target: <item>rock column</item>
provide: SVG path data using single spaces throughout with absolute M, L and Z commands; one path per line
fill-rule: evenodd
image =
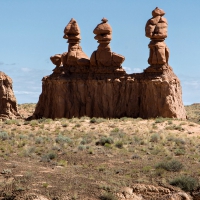
M 93 32 L 93 33 L 97 35 L 94 38 L 98 41 L 99 45 L 97 50 L 93 52 L 92 56 L 91 54 L 90 62 L 92 66 L 105 67 L 120 67 L 122 63 L 125 59 L 125 57 L 121 55 L 115 53 L 111 51 L 110 44 L 109 44 L 112 38 L 112 30 L 111 26 L 106 22 L 109 21 L 105 18 L 103 18 L 101 23 L 97 25 Z
M 158 70 L 159 69 L 164 69 L 168 64 L 169 54 L 169 50 L 167 46 L 164 41 L 167 36 L 167 25 L 168 27 L 167 20 L 163 17 L 165 14 L 165 12 L 157 7 L 152 11 L 152 15 L 153 17 L 147 21 L 145 28 L 145 33 L 146 37 L 150 38 L 151 40 L 148 46 L 149 46 L 150 50 L 150 54 L 149 56 L 148 63 L 150 64 L 151 70 L 152 72 L 153 68 Z

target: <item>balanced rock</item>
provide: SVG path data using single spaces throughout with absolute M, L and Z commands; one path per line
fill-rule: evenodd
M 0 71 L 0 119 L 11 119 L 20 118 L 20 114 L 18 113 L 18 109 L 16 100 L 15 96 L 13 92 L 12 85 L 12 79 L 4 73 Z
M 85 55 L 80 49 L 79 43 L 80 39 L 79 35 L 80 31 L 76 21 L 72 19 L 64 30 L 64 38 L 68 38 L 69 46 L 68 52 L 61 54 L 57 54 L 51 58 L 52 62 L 57 66 L 53 73 L 49 76 L 42 78 L 42 92 L 32 118 L 67 118 L 87 116 L 90 117 L 116 118 L 125 117 L 131 117 L 135 118 L 139 117 L 146 118 L 165 117 L 186 119 L 185 110 L 182 101 L 182 95 L 180 81 L 173 72 L 172 68 L 168 64 L 169 55 L 166 46 L 163 42 L 165 33 L 160 30 L 158 36 L 156 30 L 160 27 L 159 23 L 166 27 L 166 20 L 163 19 L 164 11 L 157 8 L 153 12 L 153 16 L 152 21 L 149 21 L 147 26 L 153 26 L 152 32 L 148 33 L 152 42 L 150 46 L 150 56 L 149 61 L 150 65 L 143 73 L 133 74 L 127 74 L 121 65 L 125 58 L 118 54 L 112 52 L 109 44 L 112 37 L 112 27 L 107 23 L 107 19 L 103 18 L 101 23 L 94 29 L 95 39 L 97 39 L 99 44 L 98 49 L 92 53 L 90 60 L 87 59 Z
M 166 19 L 162 16 L 165 15 L 165 12 L 157 7 L 152 11 L 152 15 L 153 17 L 147 21 L 145 28 L 145 35 L 151 39 L 151 41 L 149 44 L 150 51 L 150 55 L 148 61 L 149 64 L 152 65 L 168 64 L 169 54 L 169 50 L 164 41 L 167 36 L 167 28 L 168 24 Z
M 93 33 L 96 34 L 95 39 L 98 40 L 99 45 L 97 50 L 92 53 L 90 60 L 91 65 L 95 67 L 108 67 L 112 66 L 116 67 L 120 67 L 123 62 L 125 59 L 125 57 L 121 55 L 111 52 L 111 49 L 109 44 L 112 38 L 112 30 L 111 26 L 107 23 L 109 21 L 105 18 L 103 18 L 102 21 L 102 23 L 98 24 L 96 28 L 94 29 Z

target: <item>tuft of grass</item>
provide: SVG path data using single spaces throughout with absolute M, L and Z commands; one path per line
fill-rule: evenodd
M 187 192 L 189 192 L 196 189 L 199 185 L 199 183 L 197 179 L 190 176 L 183 176 L 185 175 L 175 178 L 172 180 L 170 182 L 171 185 L 179 187 L 183 190 Z

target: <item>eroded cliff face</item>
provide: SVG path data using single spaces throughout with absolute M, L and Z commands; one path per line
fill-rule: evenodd
M 53 74 L 47 77 L 43 78 L 42 94 L 40 96 L 34 115 L 35 118 L 39 118 L 43 117 L 48 118 L 60 118 L 64 117 L 68 118 L 85 116 L 94 117 L 114 118 L 127 117 L 140 117 L 144 118 L 159 117 L 179 118 L 186 119 L 185 110 L 182 101 L 182 93 L 179 79 L 178 79 L 170 68 L 164 72 L 160 73 L 154 73 L 126 74 L 121 67 L 121 71 L 113 70 L 111 74 L 105 73 L 95 73 L 92 68 L 87 67 L 87 73 L 70 72 L 63 68 L 63 75 Z
M 3 72 L 0 71 L 0 119 L 11 119 L 20 118 L 20 114 L 18 113 L 18 109 L 16 100 L 15 96 L 13 92 L 12 85 L 12 79 Z

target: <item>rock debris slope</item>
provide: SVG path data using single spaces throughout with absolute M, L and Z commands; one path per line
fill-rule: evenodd
M 76 21 L 73 18 L 66 27 L 64 31 L 64 38 L 67 39 L 69 44 L 67 53 L 53 55 L 50 59 L 56 67 L 51 75 L 47 76 L 42 79 L 42 93 L 39 98 L 39 100 L 32 118 L 60 118 L 64 117 L 68 118 L 85 116 L 94 117 L 114 118 L 127 117 L 136 117 L 149 118 L 161 116 L 162 117 L 179 118 L 186 119 L 185 110 L 182 101 L 182 95 L 180 81 L 173 72 L 172 68 L 168 65 L 169 55 L 169 50 L 163 40 L 167 37 L 167 20 L 162 16 L 166 13 L 157 7 L 152 13 L 153 17 L 147 22 L 145 29 L 146 36 L 152 40 L 149 45 L 150 51 L 150 55 L 148 61 L 150 65 L 143 73 L 133 74 L 127 74 L 121 65 L 124 61 L 125 57 L 111 51 L 110 44 L 112 36 L 112 29 L 107 19 L 103 18 L 101 23 L 97 25 L 93 32 L 96 36 L 95 37 L 99 44 L 97 50 L 93 52 L 89 59 L 80 46 L 80 30 Z

